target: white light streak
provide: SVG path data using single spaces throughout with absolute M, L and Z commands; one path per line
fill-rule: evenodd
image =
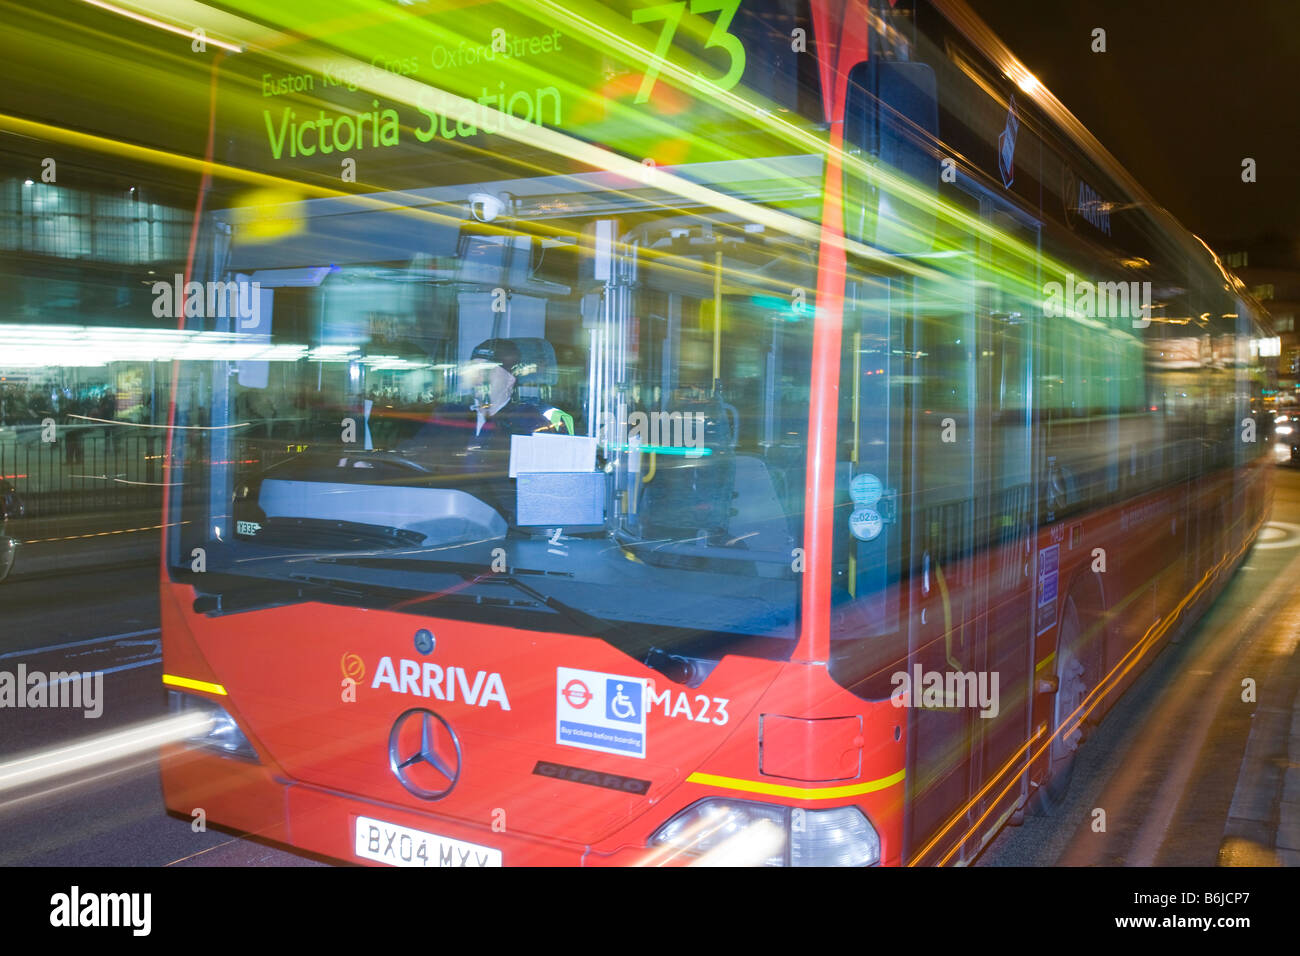
M 204 733 L 210 728 L 212 720 L 210 714 L 191 712 L 168 717 L 130 728 L 86 738 L 68 745 L 44 750 L 0 764 L 0 794 L 66 774 L 84 771 L 96 766 L 146 752 L 161 745 L 181 740 Z

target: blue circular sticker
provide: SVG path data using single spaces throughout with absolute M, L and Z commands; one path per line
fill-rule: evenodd
M 859 540 L 870 541 L 879 535 L 883 529 L 883 519 L 877 511 L 869 508 L 861 508 L 853 511 L 849 519 L 850 532 Z
M 864 473 L 854 477 L 850 484 L 850 496 L 856 505 L 868 508 L 873 507 L 880 499 L 883 493 L 883 485 L 879 478 L 869 473 Z

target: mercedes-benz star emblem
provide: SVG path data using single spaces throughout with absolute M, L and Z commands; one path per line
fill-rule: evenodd
M 391 729 L 388 748 L 390 768 L 404 788 L 417 797 L 427 800 L 441 799 L 452 791 L 460 775 L 462 755 L 460 741 L 446 720 L 436 713 L 422 708 L 412 708 L 401 714 Z

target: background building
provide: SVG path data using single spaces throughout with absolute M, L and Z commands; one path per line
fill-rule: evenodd
M 1280 353 L 1277 366 L 1279 401 L 1293 400 L 1300 377 L 1300 341 L 1297 337 L 1296 318 L 1300 313 L 1300 240 L 1271 234 L 1249 242 L 1222 243 L 1215 246 L 1227 267 L 1240 277 L 1250 291 L 1270 312 L 1274 329 L 1280 340 Z

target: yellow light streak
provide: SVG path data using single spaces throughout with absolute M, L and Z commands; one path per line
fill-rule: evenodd
M 190 523 L 187 519 L 186 521 L 124 529 L 119 529 L 108 531 L 75 535 L 24 540 L 22 544 L 34 544 L 76 540 L 97 537 L 157 530 Z
M 1180 618 L 1183 612 L 1215 578 L 1221 570 L 1235 562 L 1250 547 L 1265 519 L 1261 519 L 1246 537 L 1242 546 L 1232 555 L 1225 554 L 1180 601 L 1168 615 L 1156 620 L 1138 642 L 1123 656 L 1079 705 L 1026 761 L 1026 766 L 1032 765 L 1058 737 L 1072 734 L 1110 694 L 1119 687 L 1124 678 Z M 941 838 L 965 815 L 1026 749 L 1041 735 L 1044 728 L 1040 730 L 994 775 L 976 795 L 953 814 L 948 823 L 909 861 L 908 866 L 915 866 L 936 846 Z M 1010 780 L 985 811 L 967 830 L 940 861 L 942 866 L 977 832 L 979 827 L 1020 779 L 1018 774 Z
M 188 29 L 119 7 L 101 0 L 82 0 L 88 4 L 120 16 L 193 40 L 198 38 L 194 29 Z M 223 41 L 207 35 L 205 30 L 201 40 L 236 54 L 243 53 L 243 47 Z

